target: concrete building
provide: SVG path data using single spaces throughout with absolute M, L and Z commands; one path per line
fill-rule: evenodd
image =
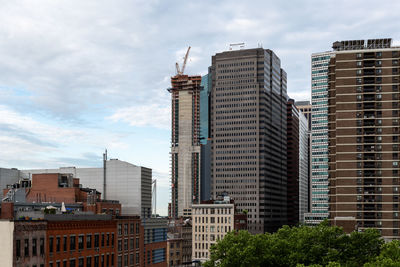
M 142 217 L 151 217 L 152 195 L 152 169 L 134 165 L 130 163 L 115 159 L 106 160 L 106 171 L 104 171 L 104 167 L 96 168 L 88 168 L 62 167 L 58 169 L 44 169 L 22 170 L 27 176 L 32 176 L 32 174 L 45 173 L 71 173 L 75 177 L 80 179 L 81 184 L 85 187 L 95 188 L 99 191 L 102 192 L 106 191 L 107 197 L 104 199 L 119 200 L 122 205 L 123 210 L 125 214 L 136 214 Z M 106 175 L 106 184 L 104 184 L 104 172 Z
M 238 209 L 242 211 L 248 211 L 249 230 L 253 233 L 260 233 L 276 230 L 287 222 L 286 188 L 287 184 L 286 161 L 286 104 L 287 100 L 286 83 L 286 73 L 281 67 L 280 60 L 273 51 L 257 48 L 223 52 L 212 57 L 212 65 L 211 69 L 212 77 L 210 132 L 212 140 L 212 198 L 225 192 L 234 199 Z
M 0 202 L 1 202 L 4 196 L 3 195 L 3 189 L 7 187 L 7 185 L 17 183 L 22 177 L 22 175 L 20 171 L 16 169 L 12 169 L 0 168 Z
M 4 266 L 15 266 L 13 265 L 14 259 L 14 240 L 13 242 L 14 236 L 14 223 L 13 221 L 5 220 L 0 220 L 0 237 L 1 235 L 0 242 L 0 257 L 1 261 Z
M 399 140 L 400 136 L 399 125 L 399 71 L 400 47 L 391 47 L 392 39 L 373 39 L 371 40 L 357 40 L 337 42 L 333 43 L 334 55 L 330 57 L 329 73 L 329 106 L 328 110 L 329 132 L 329 220 L 334 224 L 344 226 L 347 231 L 358 229 L 375 228 L 380 230 L 385 239 L 399 239 Z
M 218 196 L 218 200 L 213 200 L 205 201 L 200 204 L 196 204 L 192 206 L 192 260 L 195 262 L 203 262 L 209 259 L 209 250 L 213 244 L 224 237 L 229 232 L 235 230 L 242 230 L 247 229 L 247 219 L 245 214 L 241 213 L 236 213 L 234 201 L 227 196 L 223 197 Z
M 171 152 L 171 171 L 172 179 L 171 183 L 172 195 L 171 207 L 172 217 L 176 218 L 186 215 L 190 215 L 190 211 L 192 203 L 198 203 L 200 199 L 200 103 L 201 76 L 191 76 L 179 74 L 171 78 L 171 87 L 167 90 L 171 93 L 172 103 L 172 129 Z
M 217 243 L 217 240 L 222 239 L 229 232 L 234 230 L 234 218 L 235 210 L 234 205 L 230 200 L 223 201 L 209 201 L 209 204 L 197 204 L 192 206 L 193 217 L 192 230 L 193 234 L 192 243 L 192 261 L 205 261 L 209 259 L 209 250 L 213 244 Z
M 168 245 L 167 250 L 168 266 L 173 267 L 192 266 L 192 224 L 191 219 L 185 219 L 181 218 L 179 219 L 170 219 L 168 227 Z
M 329 61 L 334 52 L 312 53 L 311 60 L 311 77 L 312 108 L 311 127 L 311 192 L 310 196 L 311 200 L 311 212 L 305 213 L 305 222 L 309 225 L 314 225 L 318 224 L 328 217 L 328 71 Z

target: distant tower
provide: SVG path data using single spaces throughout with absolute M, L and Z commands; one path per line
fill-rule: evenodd
M 171 83 L 172 87 L 167 90 L 171 93 L 172 101 L 172 129 L 171 152 L 172 162 L 171 166 L 172 182 L 171 186 L 172 190 L 171 215 L 173 218 L 190 215 L 191 211 L 191 205 L 194 203 L 199 203 L 200 195 L 200 102 L 201 76 L 189 76 L 183 74 L 190 46 L 186 54 L 184 63 L 180 71 L 178 63 L 177 65 L 177 75 L 171 78 Z

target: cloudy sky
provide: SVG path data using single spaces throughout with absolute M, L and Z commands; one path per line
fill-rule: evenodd
M 170 97 L 166 89 L 170 86 L 169 80 L 175 71 L 175 61 L 181 62 L 188 45 L 192 46 L 190 57 L 186 70 L 187 74 L 205 74 L 214 54 L 228 49 L 230 43 L 245 42 L 247 48 L 261 46 L 274 50 L 281 59 L 283 68 L 288 72 L 288 94 L 297 100 L 310 99 L 310 53 L 330 50 L 332 41 L 340 40 L 391 37 L 400 45 L 399 15 L 400 1 L 339 0 L 291 1 L 222 1 L 103 0 L 39 0 L 0 1 L 0 166 L 7 168 L 47 168 L 65 166 L 101 166 L 102 153 L 107 147 L 110 157 L 152 168 L 158 181 L 159 212 L 166 215 L 169 190 Z

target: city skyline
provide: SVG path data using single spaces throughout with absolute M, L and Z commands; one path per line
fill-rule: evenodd
M 310 100 L 310 74 L 312 53 L 331 50 L 331 43 L 338 40 L 368 39 L 390 37 L 399 45 L 399 32 L 396 26 L 397 11 L 400 4 L 392 1 L 383 1 L 366 16 L 360 5 L 361 1 L 326 3 L 311 1 L 292 3 L 263 3 L 248 5 L 238 2 L 221 1 L 216 5 L 211 2 L 188 3 L 149 1 L 126 2 L 72 1 L 55 3 L 44 1 L 35 2 L 5 3 L 0 11 L 0 33 L 3 37 L 0 42 L 0 167 L 11 168 L 57 168 L 61 166 L 98 167 L 102 165 L 102 153 L 106 147 L 109 151 L 110 158 L 116 158 L 153 169 L 153 177 L 158 179 L 159 214 L 166 215 L 170 188 L 169 176 L 170 160 L 170 95 L 165 89 L 169 87 L 170 77 L 175 75 L 174 64 L 180 62 L 188 46 L 192 46 L 186 73 L 190 75 L 206 74 L 211 63 L 211 56 L 229 49 L 229 43 L 246 42 L 246 48 L 256 48 L 260 44 L 275 51 L 288 75 L 288 95 L 296 100 Z M 365 7 L 371 1 L 363 1 Z

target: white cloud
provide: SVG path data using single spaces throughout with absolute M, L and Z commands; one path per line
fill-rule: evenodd
M 142 105 L 123 108 L 117 109 L 114 114 L 106 118 L 115 122 L 120 121 L 128 123 L 132 126 L 137 126 L 142 127 L 147 126 L 162 129 L 170 129 L 170 106 L 162 106 L 158 104 L 151 104 L 147 105 Z

